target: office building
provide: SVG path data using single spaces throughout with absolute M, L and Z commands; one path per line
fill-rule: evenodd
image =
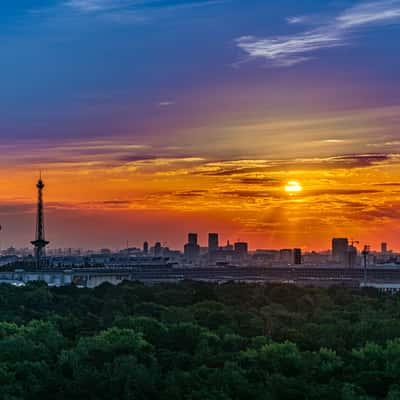
M 339 263 L 344 265 L 347 264 L 348 250 L 349 245 L 348 240 L 347 238 L 333 238 L 332 241 L 332 258 L 334 262 Z
M 237 242 L 235 243 L 234 244 L 234 251 L 237 258 L 243 259 L 247 257 L 248 253 L 248 243 L 244 242 Z
M 192 262 L 196 261 L 199 257 L 200 253 L 200 247 L 198 244 L 198 235 L 195 233 L 189 233 L 188 236 L 188 242 L 184 247 L 184 255 L 187 260 Z
M 293 250 L 291 249 L 281 249 L 279 252 L 279 256 L 280 262 L 284 263 L 285 264 L 292 264 L 293 262 Z
M 158 242 L 156 244 L 155 242 L 154 251 L 154 256 L 158 257 L 162 255 L 162 249 L 161 244 L 162 243 Z
M 356 247 L 352 245 L 351 244 L 348 248 L 347 254 L 346 265 L 349 268 L 354 268 L 357 266 L 358 260 L 358 252 Z
M 188 244 L 195 245 L 199 244 L 198 243 L 198 237 L 197 233 L 189 233 L 188 236 Z
M 208 250 L 210 253 L 214 251 L 218 250 L 219 246 L 219 238 L 218 233 L 209 233 L 208 238 Z
M 300 248 L 296 248 L 293 250 L 294 260 L 294 264 L 297 265 L 301 265 L 302 263 L 302 250 Z

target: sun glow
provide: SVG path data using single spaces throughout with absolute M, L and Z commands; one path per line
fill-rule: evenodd
M 295 181 L 290 181 L 285 187 L 285 191 L 290 193 L 297 192 L 301 192 L 303 188 L 302 187 L 299 182 Z

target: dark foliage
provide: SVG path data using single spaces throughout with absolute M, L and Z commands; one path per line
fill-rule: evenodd
M 0 400 L 37 399 L 75 399 L 90 400 L 129 399 L 194 400 L 263 399 L 267 400 L 400 399 L 400 296 L 383 295 L 377 292 L 346 289 L 341 287 L 326 289 L 297 287 L 290 285 L 256 285 L 228 283 L 223 285 L 188 282 L 179 284 L 149 286 L 127 282 L 117 287 L 104 285 L 92 290 L 72 287 L 50 288 L 42 284 L 32 284 L 19 288 L 0 284 Z

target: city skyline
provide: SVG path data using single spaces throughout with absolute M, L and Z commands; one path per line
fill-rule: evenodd
M 268 250 L 278 251 L 278 249 L 268 248 L 264 248 L 252 249 L 249 243 L 237 238 L 237 241 L 226 240 L 226 244 L 220 243 L 220 234 L 217 232 L 207 232 L 207 246 L 199 241 L 199 233 L 190 231 L 187 235 L 187 242 L 183 246 L 183 253 L 189 259 L 196 260 L 200 257 L 201 249 L 207 249 L 209 254 L 223 250 L 233 251 L 238 254 L 248 254 L 250 250 L 263 251 Z M 44 215 L 45 209 L 43 201 L 43 190 L 45 186 L 42 176 L 41 170 L 36 186 L 38 192 L 38 196 L 36 206 L 36 229 L 35 240 L 29 243 L 34 246 L 33 253 L 36 259 L 37 265 L 41 264 L 40 260 L 46 256 L 45 248 L 51 243 L 45 240 L 45 233 Z M 357 247 L 361 245 L 364 250 L 370 251 L 372 247 L 368 244 L 362 244 L 357 240 L 350 238 L 332 238 L 331 249 L 326 249 L 332 256 L 332 260 L 345 263 L 349 254 L 354 250 L 356 257 L 359 250 Z M 290 194 L 300 192 L 304 189 L 297 181 L 292 181 L 283 189 Z M 156 241 L 153 248 L 154 256 L 157 251 L 164 249 L 175 251 L 168 247 L 168 241 Z M 380 252 L 383 254 L 391 254 L 394 249 L 388 249 L 388 242 L 380 242 Z M 280 251 L 300 252 L 297 260 L 301 260 L 302 248 L 289 248 L 279 248 Z M 141 252 L 146 256 L 149 252 L 149 242 L 144 240 Z M 123 250 L 135 249 L 140 250 L 136 243 L 130 246 L 128 238 L 124 247 L 123 245 Z M 93 249 L 84 248 L 80 247 L 79 250 L 92 251 Z M 315 249 L 304 249 L 310 252 L 315 252 Z M 62 250 L 59 246 L 53 250 Z M 14 249 L 13 244 L 8 250 Z M 102 251 L 108 249 L 104 247 L 103 247 Z M 69 250 L 74 249 L 70 246 Z M 0 226 L 0 231 L 2 230 L 2 226 Z
M 400 78 L 400 56 L 395 50 L 400 34 L 400 2 L 396 0 L 368 1 L 284 1 L 275 5 L 259 0 L 243 3 L 236 0 L 159 1 L 57 0 L 12 2 L 5 0 L 1 17 L 3 61 L 1 68 L 0 123 L 1 176 L 0 203 L 0 246 L 28 246 L 34 235 L 37 170 L 43 170 L 45 182 L 46 232 L 52 247 L 119 248 L 127 241 L 134 243 L 165 241 L 172 248 L 183 248 L 188 232 L 198 232 L 200 242 L 206 244 L 208 232 L 219 232 L 221 243 L 227 240 L 249 242 L 251 249 L 297 247 L 307 250 L 326 250 L 334 237 L 347 237 L 378 248 L 383 241 L 396 251 L 400 251 Z

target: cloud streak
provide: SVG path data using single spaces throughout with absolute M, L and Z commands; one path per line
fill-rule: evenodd
M 183 0 L 65 0 L 63 6 L 77 12 L 87 14 L 104 14 L 112 16 L 122 16 L 125 12 L 130 16 L 132 12 L 142 10 L 146 8 L 154 10 L 161 9 L 170 9 L 205 6 L 219 3 L 224 0 L 193 0 L 189 1 Z
M 345 10 L 337 16 L 329 19 L 326 23 L 320 25 L 313 29 L 291 35 L 262 38 L 258 38 L 253 36 L 243 36 L 236 39 L 237 46 L 247 54 L 248 59 L 265 59 L 270 65 L 280 67 L 289 67 L 310 60 L 317 51 L 342 46 L 346 46 L 350 44 L 354 33 L 368 27 L 400 22 L 400 0 L 385 0 L 363 3 L 357 5 Z M 296 23 L 305 18 L 290 17 L 287 21 L 291 24 Z
M 79 11 L 86 12 L 96 12 L 113 9 L 120 7 L 118 6 L 123 6 L 123 2 L 110 0 L 69 0 L 64 3 L 65 6 Z

